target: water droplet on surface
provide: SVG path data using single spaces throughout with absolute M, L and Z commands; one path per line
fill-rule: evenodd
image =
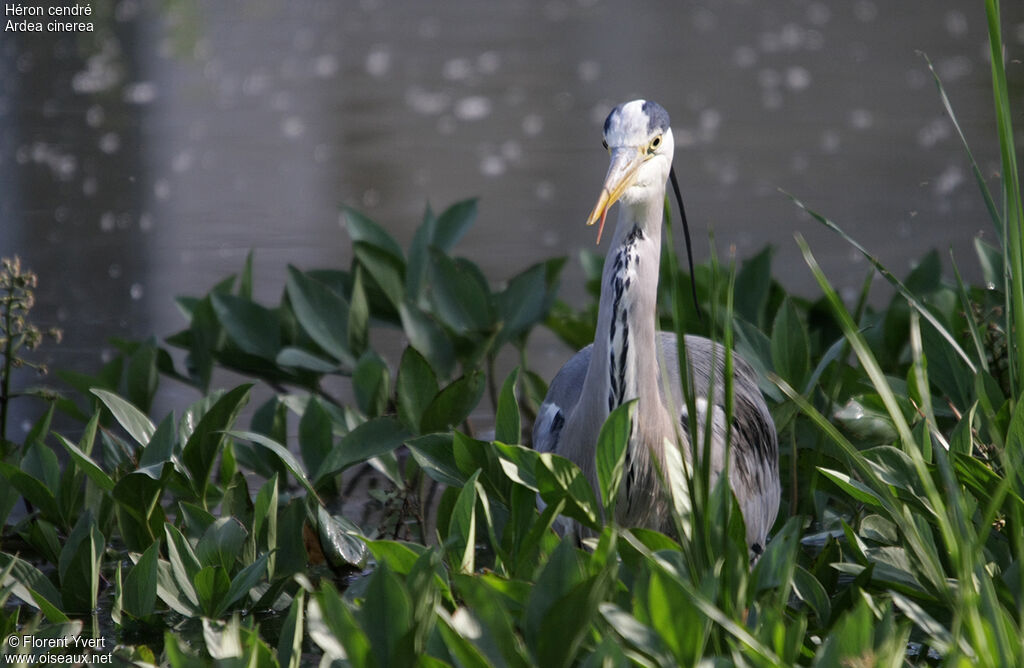
M 473 121 L 482 119 L 489 115 L 491 111 L 491 101 L 487 98 L 483 96 L 470 96 L 457 101 L 454 108 L 454 113 L 457 119 L 468 121 Z
M 859 130 L 865 130 L 871 128 L 874 122 L 873 114 L 868 110 L 861 108 L 854 109 L 849 112 L 849 123 L 852 128 Z
M 119 278 L 122 274 L 122 269 L 120 265 L 116 263 L 114 263 L 108 266 L 108 275 L 111 279 L 115 279 Z
M 580 62 L 577 68 L 578 75 L 580 80 L 588 83 L 596 81 L 600 77 L 601 71 L 601 65 L 597 61 L 591 60 L 587 60 Z
M 99 147 L 102 152 L 108 154 L 116 153 L 119 149 L 121 144 L 119 136 L 115 133 L 109 132 L 101 136 L 99 143 Z
M 373 77 L 384 77 L 389 71 L 391 66 L 392 56 L 390 51 L 385 45 L 377 45 L 372 47 L 366 58 L 365 67 L 368 74 Z
M 796 91 L 802 91 L 809 87 L 811 82 L 811 77 L 810 73 L 806 68 L 799 66 L 795 66 L 787 69 L 785 77 L 786 86 L 791 90 Z
M 157 88 L 155 84 L 151 82 L 136 82 L 125 86 L 123 94 L 123 98 L 127 103 L 143 105 L 151 103 L 157 98 Z
M 442 76 L 446 79 L 452 81 L 459 81 L 467 79 L 472 74 L 472 68 L 468 60 L 464 58 L 453 58 L 444 63 L 442 70 Z
M 105 212 L 101 215 L 99 223 L 101 231 L 106 232 L 110 232 L 115 229 L 116 221 L 114 214 L 111 212 Z
M 483 157 L 480 163 L 480 171 L 483 175 L 491 177 L 499 176 L 505 172 L 506 168 L 505 162 L 499 155 L 489 155 Z
M 944 24 L 946 29 L 950 36 L 958 38 L 963 37 L 967 34 L 968 28 L 968 23 L 966 15 L 962 12 L 958 10 L 952 10 L 947 12 L 944 18 Z
M 544 130 L 544 121 L 541 115 L 534 113 L 530 113 L 525 116 L 522 121 L 522 128 L 524 133 L 528 136 L 537 136 Z
M 139 283 L 133 283 L 130 287 L 129 292 L 131 299 L 136 301 L 141 299 L 144 295 L 144 290 L 143 286 Z
M 332 54 L 324 54 L 317 57 L 313 63 L 313 70 L 315 75 L 320 78 L 329 78 L 335 75 L 338 70 L 338 61 L 336 56 Z
M 753 47 L 747 46 L 740 46 L 735 49 L 733 53 L 733 61 L 736 66 L 745 69 L 749 68 L 756 64 L 758 57 L 757 52 Z
M 306 126 L 303 120 L 296 116 L 290 116 L 283 119 L 281 126 L 282 132 L 286 138 L 293 139 L 300 137 L 305 133 Z

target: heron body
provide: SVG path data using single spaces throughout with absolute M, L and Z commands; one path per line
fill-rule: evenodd
M 577 463 L 596 490 L 595 450 L 599 431 L 610 412 L 627 401 L 638 399 L 626 451 L 623 486 L 624 500 L 616 506 L 616 522 L 668 531 L 672 528 L 669 498 L 660 483 L 665 444 L 679 443 L 687 457 L 693 457 L 688 435 L 690 419 L 680 380 L 677 336 L 657 330 L 657 296 L 664 200 L 674 149 L 668 114 L 656 103 L 639 100 L 616 106 L 605 121 L 604 136 L 611 158 L 605 185 L 587 224 L 603 223 L 609 207 L 617 201 L 622 203 L 604 267 L 594 343 L 575 354 L 553 378 L 534 427 L 533 442 L 537 450 L 557 453 Z M 745 519 L 750 557 L 755 560 L 764 549 L 767 534 L 776 516 L 780 497 L 777 434 L 750 364 L 733 354 L 733 406 L 729 460 L 729 483 Z M 705 338 L 687 334 L 684 343 L 694 382 L 697 434 L 702 435 L 710 418 L 712 479 L 716 479 L 724 467 L 726 440 L 724 381 L 725 349 Z

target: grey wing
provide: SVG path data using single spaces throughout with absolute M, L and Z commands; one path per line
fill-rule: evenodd
M 560 432 L 579 401 L 590 360 L 592 345 L 588 345 L 568 360 L 551 382 L 546 396 L 539 409 L 533 432 L 533 448 L 540 452 L 559 452 Z

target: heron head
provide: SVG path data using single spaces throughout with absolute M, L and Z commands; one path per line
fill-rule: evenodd
M 604 123 L 604 144 L 610 153 L 611 161 L 599 199 L 587 221 L 588 226 L 600 221 L 598 243 L 600 239 L 608 209 L 617 201 L 633 204 L 664 196 L 664 187 L 670 172 L 674 149 L 674 142 L 668 114 L 658 103 L 644 100 L 634 100 L 617 106 L 610 113 Z

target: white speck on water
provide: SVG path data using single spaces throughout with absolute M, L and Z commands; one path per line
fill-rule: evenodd
M 295 139 L 301 137 L 305 132 L 306 126 L 304 121 L 299 116 L 290 116 L 283 119 L 281 126 L 282 132 L 287 139 Z
M 337 57 L 333 54 L 322 54 L 315 58 L 313 62 L 313 71 L 316 76 L 320 78 L 328 78 L 332 77 L 337 73 L 339 66 Z
M 436 125 L 438 134 L 449 135 L 455 132 L 457 125 L 455 119 L 449 115 L 444 115 L 439 117 Z
M 793 91 L 802 91 L 808 88 L 811 83 L 811 77 L 810 73 L 806 68 L 799 66 L 794 66 L 787 69 L 785 76 L 786 87 Z
M 113 279 L 117 279 L 121 277 L 122 273 L 122 269 L 120 265 L 116 263 L 111 263 L 108 268 L 108 274 L 109 278 Z
M 900 220 L 896 227 L 897 234 L 899 238 L 903 239 L 907 239 L 911 238 L 913 231 L 911 224 L 906 220 Z
M 407 91 L 405 97 L 406 103 L 414 112 L 425 115 L 436 115 L 447 109 L 450 103 L 450 98 L 445 92 L 431 92 L 415 86 Z
M 704 32 L 711 32 L 717 27 L 718 23 L 717 15 L 705 8 L 699 8 L 694 11 L 692 19 L 694 27 L 699 31 Z
M 123 93 L 123 98 L 127 103 L 142 105 L 148 104 L 154 101 L 157 96 L 157 87 L 153 82 L 143 81 L 129 84 L 125 86 Z
M 542 232 L 541 239 L 542 245 L 547 248 L 554 248 L 560 246 L 562 243 L 561 237 L 556 230 L 546 229 Z
M 366 56 L 365 65 L 366 72 L 371 76 L 377 78 L 385 76 L 390 70 L 392 58 L 390 50 L 384 45 L 374 45 Z
M 523 153 L 521 145 L 517 141 L 509 139 L 502 143 L 501 148 L 501 154 L 504 159 L 511 162 L 515 162 L 521 160 Z
M 804 44 L 805 30 L 797 24 L 793 23 L 787 23 L 782 28 L 779 34 L 779 42 L 782 48 L 788 51 L 795 51 L 801 48 Z
M 763 88 L 776 88 L 781 84 L 782 78 L 778 71 L 771 68 L 764 68 L 758 72 L 757 78 L 759 85 Z
M 964 56 L 951 56 L 953 57 L 944 58 L 936 63 L 936 70 L 943 82 L 947 84 L 964 77 L 968 75 L 972 72 L 973 67 L 970 59 Z
M 180 151 L 173 157 L 171 165 L 172 171 L 176 173 L 182 173 L 189 170 L 193 163 L 193 153 L 188 148 Z
M 874 21 L 878 15 L 878 7 L 870 0 L 859 0 L 854 5 L 853 10 L 855 18 L 860 21 L 866 23 Z
M 373 188 L 369 188 L 363 192 L 361 200 L 362 199 L 363 206 L 370 208 L 376 207 L 380 203 L 381 197 L 380 192 Z
M 419 38 L 430 40 L 435 39 L 440 35 L 442 24 L 439 18 L 435 17 L 427 17 L 421 21 L 417 29 L 417 34 L 421 37 Z
M 535 113 L 529 113 L 522 119 L 522 127 L 524 134 L 531 137 L 536 136 L 542 133 L 544 128 L 544 121 L 542 115 Z
M 487 97 L 481 96 L 470 96 L 457 101 L 454 107 L 454 114 L 459 120 L 468 121 L 473 121 L 480 120 L 488 116 L 491 111 L 491 102 Z
M 82 193 L 87 197 L 91 197 L 95 196 L 98 190 L 98 179 L 93 176 L 86 176 L 82 182 Z
M 270 77 L 265 71 L 254 71 L 245 76 L 242 83 L 242 94 L 249 96 L 257 96 L 266 92 L 270 85 Z
M 101 214 L 99 223 L 101 231 L 106 232 L 110 232 L 114 230 L 116 225 L 116 220 L 114 214 L 108 211 Z
M 579 79 L 584 82 L 589 83 L 596 81 L 600 77 L 601 71 L 601 67 L 600 63 L 594 60 L 583 60 L 577 67 L 577 71 Z
M 469 61 L 465 58 L 454 58 L 445 62 L 442 69 L 442 76 L 446 79 L 452 81 L 459 81 L 467 79 L 472 73 L 472 68 Z
M 86 122 L 89 127 L 96 128 L 100 126 L 103 122 L 105 117 L 105 113 L 102 107 L 98 105 L 91 105 L 86 112 Z
M 808 6 L 806 14 L 807 20 L 813 25 L 818 26 L 822 26 L 829 22 L 831 18 L 831 9 L 825 4 L 821 2 L 813 2 Z
M 819 140 L 819 146 L 822 152 L 826 154 L 834 154 L 838 152 L 840 148 L 841 142 L 840 134 L 836 131 L 830 129 L 823 132 Z
M 476 63 L 477 69 L 481 74 L 488 75 L 496 73 L 500 67 L 501 63 L 501 59 L 498 53 L 494 51 L 485 51 L 478 56 Z
M 701 139 L 707 142 L 712 141 L 716 135 L 721 123 L 721 114 L 717 109 L 711 108 L 701 110 L 699 117 L 699 123 Z
M 733 53 L 733 61 L 736 66 L 745 69 L 749 68 L 756 64 L 758 58 L 757 51 L 752 47 L 746 45 L 737 47 Z
M 313 159 L 318 164 L 324 164 L 332 157 L 333 152 L 330 144 L 326 143 L 321 143 L 313 148 Z
M 918 131 L 917 136 L 917 144 L 923 148 L 931 148 L 940 142 L 949 138 L 951 133 L 951 128 L 948 122 L 945 118 L 940 117 L 934 119 Z
M 130 286 L 129 293 L 132 300 L 140 300 L 144 295 L 144 289 L 141 283 L 134 283 Z
M 33 425 L 30 420 L 23 420 L 20 425 L 23 433 L 28 433 L 31 429 Z
M 495 155 L 487 155 L 482 158 L 480 164 L 480 173 L 486 176 L 493 177 L 502 175 L 506 169 L 506 165 L 501 156 Z
M 944 196 L 950 195 L 954 191 L 964 182 L 965 178 L 962 168 L 955 165 L 948 165 L 936 179 L 934 185 L 934 189 L 937 195 Z
M 673 128 L 673 136 L 676 149 L 687 148 L 694 146 L 696 143 L 696 137 L 693 131 L 688 128 L 680 128 Z
M 553 183 L 546 180 L 544 180 L 537 183 L 534 190 L 536 198 L 543 202 L 549 202 L 553 200 L 555 196 L 555 187 Z
M 140 231 L 147 233 L 151 231 L 154 225 L 153 215 L 148 212 L 141 212 L 138 223 Z
M 777 89 L 767 89 L 762 92 L 762 104 L 765 109 L 770 110 L 779 110 L 783 105 L 783 94 Z
M 861 108 L 854 109 L 849 112 L 849 125 L 856 130 L 866 130 L 872 127 L 874 123 L 874 118 L 872 113 L 868 110 Z
M 102 152 L 108 154 L 115 154 L 120 148 L 121 144 L 119 136 L 113 132 L 109 132 L 101 135 L 98 145 Z
M 154 189 L 154 195 L 158 200 L 165 201 L 170 197 L 171 189 L 169 182 L 164 177 L 156 180 L 153 187 Z
M 962 12 L 958 10 L 949 10 L 944 17 L 944 24 L 946 29 L 950 36 L 957 38 L 963 37 L 967 34 L 968 28 L 968 23 L 966 15 Z

